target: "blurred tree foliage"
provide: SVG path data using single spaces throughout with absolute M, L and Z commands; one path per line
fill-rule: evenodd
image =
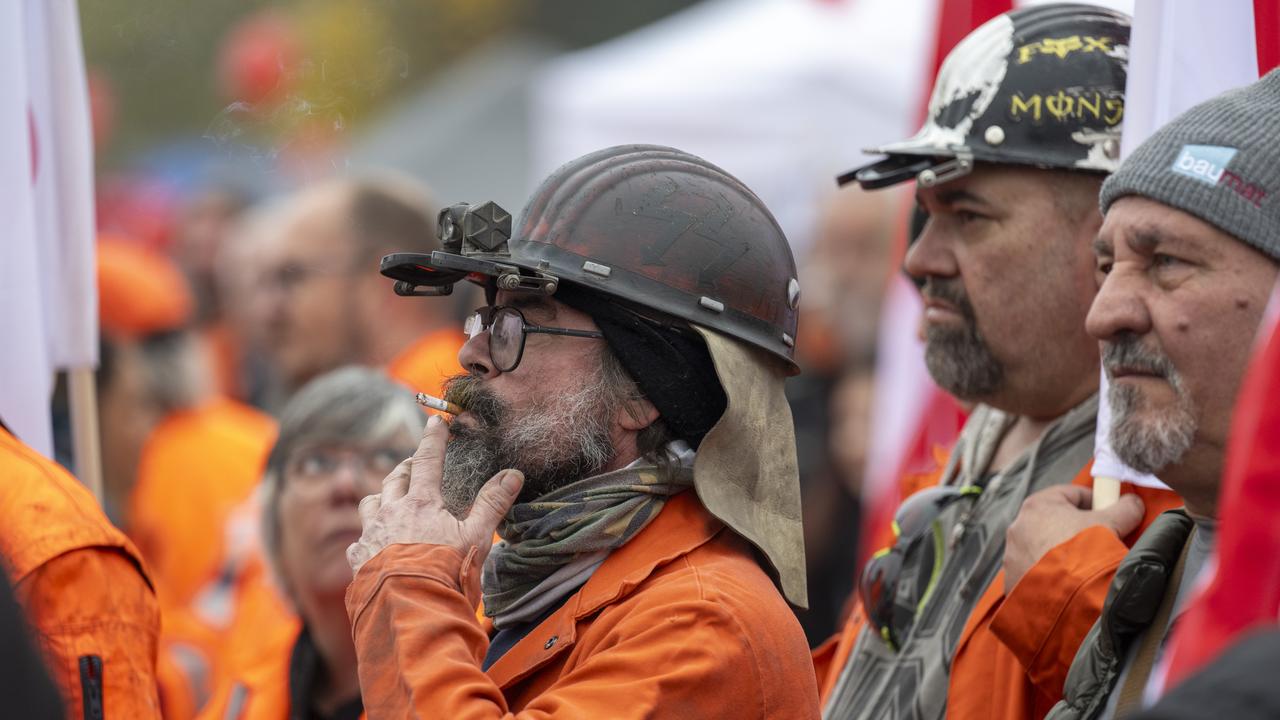
M 112 105 L 112 128 L 98 159 L 101 167 L 117 166 L 149 147 L 177 138 L 203 136 L 219 142 L 323 143 L 341 135 L 401 95 L 421 87 L 470 50 L 514 32 L 538 34 L 569 49 L 594 44 L 658 19 L 697 0 L 300 0 L 269 2 L 262 0 L 80 0 L 80 14 L 87 62 Z M 237 52 L 233 40 L 250 25 L 267 18 L 266 25 L 284 31 L 260 33 Z M 274 88 L 268 97 L 251 97 L 245 77 Z

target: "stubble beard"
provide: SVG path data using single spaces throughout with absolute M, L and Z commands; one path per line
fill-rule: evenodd
M 926 325 L 925 334 L 926 345 L 925 356 L 926 365 L 935 382 L 950 394 L 963 400 L 976 401 L 991 397 L 1005 386 L 1005 370 L 1003 364 L 993 354 L 987 342 L 978 329 L 976 315 L 958 278 L 943 279 L 928 277 L 922 289 L 923 294 L 946 301 L 955 307 L 963 320 L 963 327 Z
M 1180 375 L 1167 356 L 1160 352 L 1143 347 L 1135 336 L 1125 336 L 1115 341 L 1102 344 L 1103 363 L 1110 378 L 1113 367 L 1124 367 L 1150 373 L 1165 378 L 1177 397 L 1173 408 L 1158 413 L 1152 410 L 1139 388 L 1129 384 L 1112 382 L 1109 386 L 1108 399 L 1112 414 L 1109 439 L 1116 456 L 1128 466 L 1143 473 L 1154 474 L 1181 461 L 1192 445 L 1198 428 L 1194 403 Z
M 553 396 L 536 409 L 517 415 L 474 376 L 458 374 L 445 384 L 445 398 L 466 408 L 476 422 L 472 427 L 453 422 L 445 457 L 442 493 L 446 508 L 457 517 L 465 517 L 483 484 L 501 469 L 514 468 L 524 473 L 525 481 L 518 502 L 528 502 L 569 483 L 600 473 L 615 456 L 610 433 L 610 421 L 617 406 L 615 398 L 597 373 L 592 382 L 582 383 L 570 392 Z

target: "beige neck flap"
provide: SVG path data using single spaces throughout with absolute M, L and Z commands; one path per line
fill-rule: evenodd
M 807 590 L 796 445 L 793 420 L 784 392 L 785 369 L 765 353 L 703 327 L 693 326 L 704 339 L 728 401 L 726 411 L 701 442 L 694 465 L 694 486 L 705 508 L 754 545 L 767 557 L 784 596 L 795 606 L 807 608 Z

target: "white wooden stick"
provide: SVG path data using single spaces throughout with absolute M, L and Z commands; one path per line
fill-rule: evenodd
M 103 487 L 98 413 L 94 371 L 90 368 L 75 368 L 67 371 L 69 401 L 72 427 L 72 437 L 75 474 L 88 488 L 101 505 L 103 501 Z
M 1120 482 L 1117 478 L 1097 476 L 1093 481 L 1093 495 L 1092 510 L 1099 510 L 1105 509 L 1118 501 L 1120 494 Z

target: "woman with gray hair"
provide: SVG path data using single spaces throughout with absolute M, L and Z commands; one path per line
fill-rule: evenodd
M 308 383 L 287 403 L 281 415 L 279 438 L 267 461 L 263 492 L 263 545 L 276 579 L 301 619 L 301 629 L 293 646 L 280 648 L 232 672 L 205 708 L 202 717 L 283 720 L 295 718 L 357 719 L 363 712 L 349 621 L 343 597 L 353 575 L 344 552 L 362 534 L 357 508 L 362 497 L 379 491 L 383 478 L 414 452 L 427 418 L 409 390 L 375 369 L 351 366 L 332 371 Z

